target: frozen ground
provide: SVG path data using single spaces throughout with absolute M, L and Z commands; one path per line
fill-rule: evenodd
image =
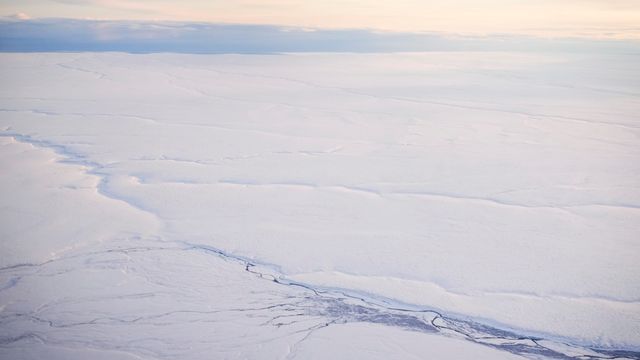
M 4 358 L 88 358 L 348 358 L 453 358 L 640 358 L 640 118 L 639 56 L 493 53 L 459 53 L 256 55 L 1 54 L 0 59 L 0 267 L 0 354 Z

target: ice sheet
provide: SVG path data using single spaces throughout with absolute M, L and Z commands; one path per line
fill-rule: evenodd
M 206 246 L 267 266 L 283 281 L 296 281 L 321 289 L 335 289 L 416 309 L 427 309 L 526 335 L 592 347 L 640 349 L 640 218 L 639 75 L 636 56 L 452 52 L 454 53 L 258 55 L 3 54 L 0 58 L 0 127 L 3 137 L 2 168 L 3 194 L 2 265 L 39 264 L 107 243 L 145 241 Z M 4 307 L 28 295 L 1 293 Z M 173 273 L 158 267 L 153 275 L 172 279 Z M 35 151 L 33 146 L 58 153 Z

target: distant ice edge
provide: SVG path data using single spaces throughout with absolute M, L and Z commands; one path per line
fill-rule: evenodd
M 636 349 L 599 348 L 576 344 L 570 340 L 557 338 L 547 335 L 531 335 L 522 330 L 510 329 L 457 315 L 447 315 L 440 311 L 404 303 L 376 295 L 348 289 L 313 286 L 305 283 L 290 280 L 278 270 L 278 266 L 253 260 L 226 252 L 211 246 L 191 243 L 187 241 L 179 241 L 177 245 L 186 251 L 195 251 L 212 255 L 237 263 L 243 267 L 245 271 L 262 279 L 284 286 L 301 288 L 312 294 L 306 298 L 308 303 L 292 305 L 298 306 L 300 311 L 309 315 L 322 316 L 328 320 L 321 327 L 339 324 L 362 322 L 386 325 L 414 331 L 436 334 L 462 339 L 514 354 L 536 358 L 542 357 L 558 359 L 633 359 L 640 360 L 640 351 Z M 6 129 L 0 136 L 12 138 L 16 141 L 29 144 L 33 146 L 52 150 L 63 158 L 62 162 L 83 165 L 90 174 L 98 176 L 104 180 L 105 175 L 96 170 L 99 165 L 88 161 L 68 150 L 65 146 L 35 139 L 29 136 L 11 132 Z M 0 272 L 12 270 L 18 267 L 35 266 L 40 264 L 19 264 L 0 269 Z M 111 194 L 100 191 L 102 195 L 116 200 L 125 201 Z M 0 339 L 0 343 L 13 342 L 17 339 Z

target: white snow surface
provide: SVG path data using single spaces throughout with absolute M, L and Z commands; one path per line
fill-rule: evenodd
M 430 309 L 452 316 L 558 342 L 548 348 L 579 346 L 640 350 L 640 57 L 633 55 L 450 53 L 358 54 L 205 55 L 93 53 L 0 54 L 0 281 L 1 352 L 30 358 L 46 352 L 64 358 L 206 358 L 214 347 L 220 358 L 350 358 L 346 336 L 355 344 L 370 341 L 371 356 L 382 358 L 421 358 L 428 347 L 435 358 L 510 358 L 517 356 L 454 338 L 368 323 L 331 324 L 324 314 L 300 314 L 301 322 L 271 327 L 281 314 L 246 313 L 292 300 L 304 302 L 312 291 L 265 281 L 244 271 L 242 261 L 257 263 L 278 279 L 414 309 Z M 219 250 L 240 260 L 212 257 Z

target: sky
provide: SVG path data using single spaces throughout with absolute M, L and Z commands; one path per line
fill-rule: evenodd
M 469 35 L 512 34 L 552 38 L 575 37 L 598 39 L 640 39 L 640 0 L 407 0 L 382 1 L 376 0 L 181 0 L 0 0 L 0 16 L 17 19 L 44 18 L 96 19 L 105 20 L 150 20 L 189 21 L 234 24 L 260 24 L 319 29 L 364 29 L 397 32 L 433 32 Z

